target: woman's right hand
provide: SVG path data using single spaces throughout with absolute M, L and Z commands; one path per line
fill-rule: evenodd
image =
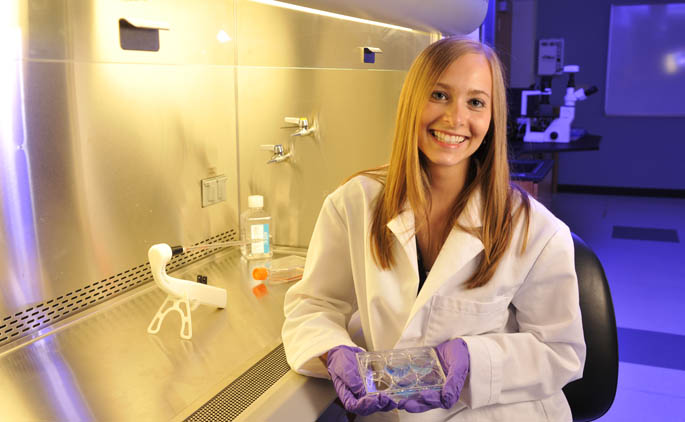
M 328 372 L 333 382 L 336 391 L 343 405 L 347 411 L 364 416 L 379 411 L 389 411 L 397 408 L 397 404 L 386 395 L 381 393 L 373 396 L 365 396 L 364 382 L 359 373 L 356 357 L 356 354 L 364 351 L 359 348 L 341 345 L 333 348 L 327 354 L 326 364 Z

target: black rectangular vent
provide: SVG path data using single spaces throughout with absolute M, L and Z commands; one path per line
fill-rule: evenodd
M 284 351 L 283 344 L 281 344 L 237 378 L 185 420 L 185 422 L 226 421 L 232 421 L 239 417 L 242 412 L 258 399 L 290 370 Z
M 642 227 L 618 226 L 613 226 L 613 230 L 612 237 L 620 239 L 643 240 L 679 243 L 679 239 L 677 231 L 673 229 L 644 228 Z
M 122 49 L 127 50 L 152 51 L 159 51 L 160 47 L 159 28 L 147 28 L 137 27 L 133 25 L 125 19 L 119 19 L 119 25 L 120 45 Z

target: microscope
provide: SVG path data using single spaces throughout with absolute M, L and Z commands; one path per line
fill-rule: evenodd
M 549 102 L 552 92 L 551 87 L 545 85 L 551 85 L 551 78 L 543 78 L 543 86 L 541 89 L 521 90 L 521 101 L 520 116 L 517 120 L 519 127 L 525 129 L 523 137 L 524 142 L 548 142 L 567 143 L 572 140 L 571 131 L 571 125 L 575 116 L 575 102 L 584 100 L 590 95 L 597 92 L 597 87 L 593 86 L 587 89 L 580 88 L 576 90 L 575 81 L 575 74 L 579 72 L 579 65 L 565 65 L 562 72 L 568 75 L 568 82 L 564 99 L 564 105 L 556 112 Z

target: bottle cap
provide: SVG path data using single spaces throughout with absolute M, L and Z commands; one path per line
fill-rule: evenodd
M 261 195 L 250 195 L 252 196 L 248 196 L 248 207 L 251 208 L 262 208 L 263 206 L 263 196 Z
M 266 268 L 260 267 L 258 267 L 253 269 L 252 274 L 253 279 L 262 281 L 267 279 L 268 275 L 268 272 Z

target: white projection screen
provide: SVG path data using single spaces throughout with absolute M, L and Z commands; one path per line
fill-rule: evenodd
M 685 2 L 664 4 L 636 5 L 611 5 L 611 11 L 605 98 L 605 115 L 628 116 L 685 116 Z

